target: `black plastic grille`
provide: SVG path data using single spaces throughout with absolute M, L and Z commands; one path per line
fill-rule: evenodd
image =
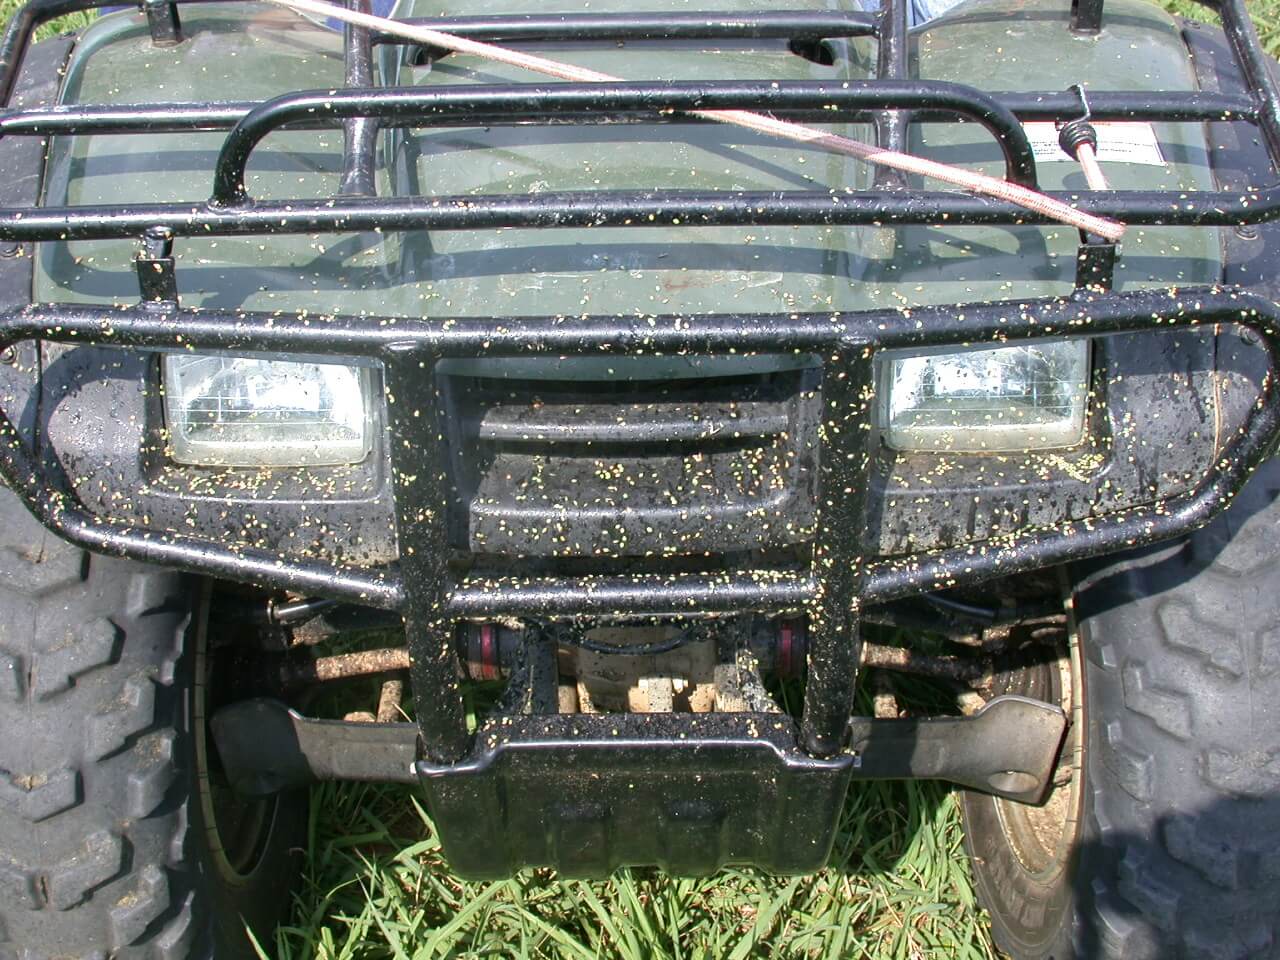
M 787 546 L 811 540 L 814 531 L 820 370 L 810 367 L 768 374 L 653 380 L 527 380 L 450 375 L 441 378 L 454 484 L 458 492 L 451 528 L 455 545 L 479 554 L 551 557 L 637 557 L 739 552 Z

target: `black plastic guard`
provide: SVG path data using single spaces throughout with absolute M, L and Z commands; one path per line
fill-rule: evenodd
M 778 874 L 803 874 L 819 869 L 828 859 L 847 787 L 859 760 L 848 753 L 820 761 L 798 750 L 791 718 L 775 714 L 708 714 L 695 733 L 681 719 L 663 715 L 551 716 L 508 717 L 480 730 L 473 759 L 447 767 L 421 762 L 417 765 L 451 870 L 463 877 L 477 879 L 505 877 L 528 865 L 553 866 L 565 876 L 605 876 L 624 864 L 656 864 L 671 874 L 709 875 L 728 863 L 751 863 Z

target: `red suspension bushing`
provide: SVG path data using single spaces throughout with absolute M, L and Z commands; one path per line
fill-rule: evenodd
M 776 620 L 776 638 L 774 664 L 775 672 L 781 677 L 787 679 L 798 679 L 803 676 L 806 664 L 807 650 L 807 621 L 804 617 Z
M 464 638 L 463 648 L 469 677 L 477 681 L 485 681 L 497 679 L 502 676 L 502 669 L 500 651 L 500 625 L 492 622 L 464 622 L 459 628 Z

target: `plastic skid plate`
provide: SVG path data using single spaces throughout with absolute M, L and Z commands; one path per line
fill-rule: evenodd
M 633 714 L 601 716 L 531 716 L 502 718 L 480 729 L 472 759 L 448 767 L 419 762 L 418 770 L 452 870 L 464 878 L 502 878 L 527 865 L 551 865 L 567 876 L 604 876 L 625 864 L 657 864 L 674 875 L 708 875 L 728 863 L 751 863 L 776 874 L 812 873 L 826 862 L 856 758 L 848 753 L 823 761 L 798 751 L 791 718 L 776 714 L 708 714 L 697 719 Z

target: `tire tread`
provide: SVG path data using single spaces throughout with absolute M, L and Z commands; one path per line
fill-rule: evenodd
M 109 558 L 90 557 L 58 540 L 50 541 L 9 491 L 0 488 L 0 568 L 16 575 L 0 584 L 0 605 L 23 616 L 5 618 L 0 681 L 0 811 L 0 939 L 21 960 L 103 956 L 107 944 L 112 958 L 189 958 L 194 939 L 185 940 L 187 953 L 173 952 L 171 926 L 190 912 L 188 890 L 175 902 L 170 893 L 177 878 L 184 889 L 192 886 L 184 844 L 173 842 L 186 820 L 182 802 L 167 804 L 178 776 L 176 730 L 179 699 L 174 688 L 174 667 L 182 653 L 187 619 L 184 581 L 176 574 Z
M 1091 572 L 1078 598 L 1086 641 L 1107 645 L 1109 656 L 1087 655 L 1095 753 L 1090 765 L 1093 834 L 1102 848 L 1120 848 L 1118 860 L 1099 855 L 1081 929 L 1093 929 L 1089 944 L 1076 937 L 1076 955 L 1131 960 L 1136 955 L 1234 960 L 1279 956 L 1280 870 L 1271 870 L 1280 845 L 1280 705 L 1280 503 L 1280 462 L 1265 463 L 1226 513 L 1157 562 L 1115 557 Z M 1120 925 L 1130 929 L 1127 936 L 1115 936 Z

